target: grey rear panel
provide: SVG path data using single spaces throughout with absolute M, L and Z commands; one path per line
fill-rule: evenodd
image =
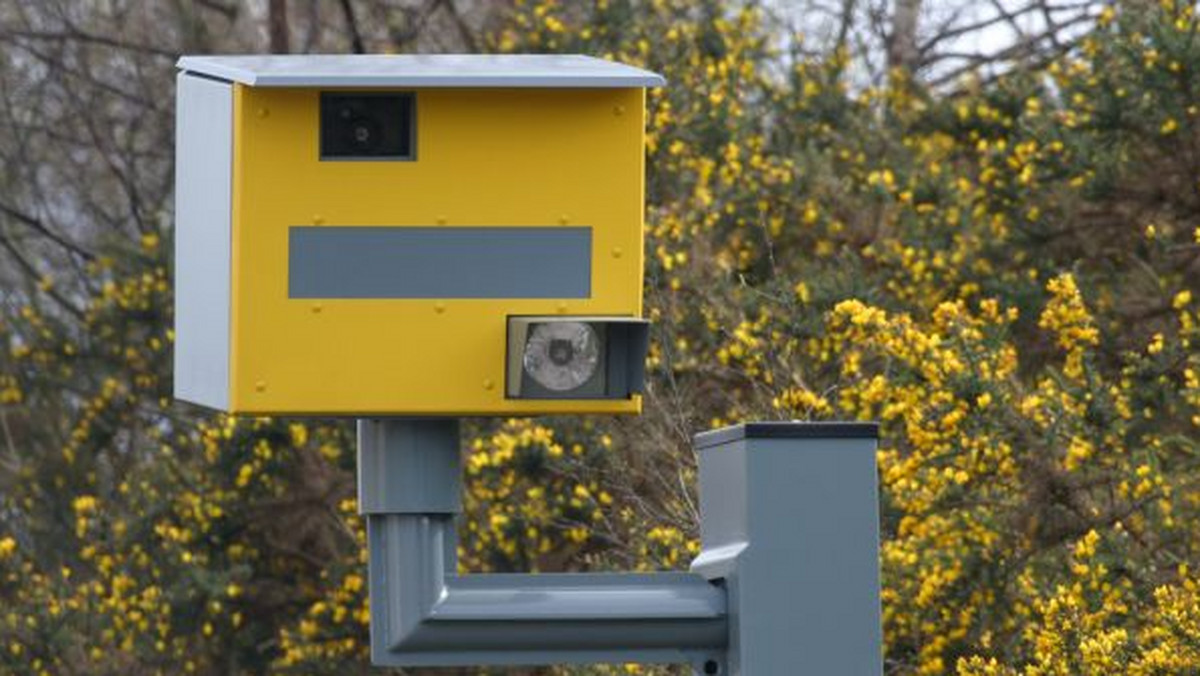
M 232 84 L 182 73 L 177 78 L 175 237 L 175 316 L 174 386 L 176 398 L 219 409 L 228 409 L 229 388 L 231 243 Z

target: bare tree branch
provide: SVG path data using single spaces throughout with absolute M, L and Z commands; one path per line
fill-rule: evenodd
M 28 280 L 40 280 L 44 275 L 35 265 L 24 256 L 19 248 L 7 237 L 0 234 L 0 248 L 4 249 L 24 272 Z M 85 313 L 52 287 L 44 289 L 45 293 L 57 303 L 62 309 L 70 314 L 82 324 L 85 320 Z
M 350 0 L 340 0 L 340 5 L 345 23 L 350 37 L 352 51 L 356 54 L 362 54 L 366 51 L 362 37 Z
M 469 51 L 474 52 L 479 50 L 478 42 L 474 33 L 468 25 L 456 5 L 454 0 L 441 0 L 441 5 L 449 15 L 458 32 L 459 36 L 463 41 Z
M 289 52 L 289 28 L 287 14 L 287 0 L 269 0 L 268 23 L 270 47 L 271 53 L 280 54 L 285 54 Z
M 148 45 L 131 43 L 115 38 L 87 33 L 68 24 L 63 31 L 40 31 L 13 29 L 0 30 L 0 39 L 9 38 L 19 38 L 32 40 L 62 42 L 73 41 L 95 44 L 111 48 L 141 53 L 174 60 L 178 57 L 177 52 Z
M 1063 41 L 1058 38 L 1064 30 L 1091 21 L 1092 17 L 1086 14 L 1081 14 L 1071 19 L 1054 25 L 1045 31 L 1024 41 L 1019 42 L 993 54 L 983 54 L 963 52 L 940 52 L 937 59 L 960 59 L 966 62 L 961 66 L 954 68 L 931 79 L 928 83 L 932 88 L 939 88 L 969 73 L 978 71 L 981 66 L 1009 61 L 1028 61 L 1025 67 L 1036 68 L 1044 65 L 1070 51 L 1075 46 L 1073 41 Z M 985 76 L 983 82 L 992 82 L 996 76 Z
M 846 49 L 849 38 L 854 24 L 857 5 L 857 0 L 843 0 L 842 7 L 838 20 L 839 26 L 835 40 L 834 47 L 835 53 L 843 53 Z
M 90 252 L 83 249 L 74 243 L 69 241 L 49 228 L 39 219 L 23 212 L 7 204 L 0 203 L 0 212 L 8 216 L 14 220 L 28 227 L 52 242 L 66 250 L 87 260 L 94 260 L 95 256 Z
M 196 0 L 197 4 L 202 7 L 210 10 L 222 15 L 227 21 L 234 21 L 238 15 L 238 5 L 235 3 L 226 4 L 215 0 Z

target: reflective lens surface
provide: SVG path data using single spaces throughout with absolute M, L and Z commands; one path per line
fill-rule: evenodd
M 545 388 L 559 392 L 573 390 L 587 383 L 596 372 L 599 361 L 599 339 L 594 329 L 584 322 L 554 322 L 534 325 L 527 340 L 523 356 L 523 368 L 532 379 Z
M 387 159 L 398 160 L 413 159 L 415 132 L 414 95 L 409 92 L 360 92 L 328 91 L 320 95 L 320 156 L 322 160 Z

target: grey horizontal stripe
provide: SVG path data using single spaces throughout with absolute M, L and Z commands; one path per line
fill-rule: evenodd
M 591 227 L 418 227 L 296 226 L 289 230 L 289 298 L 588 298 L 591 294 Z

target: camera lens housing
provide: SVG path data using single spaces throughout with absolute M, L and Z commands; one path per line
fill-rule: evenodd
M 649 343 L 648 321 L 628 317 L 511 316 L 508 320 L 508 356 L 506 397 L 514 399 L 558 399 L 581 400 L 627 399 L 642 392 L 644 381 L 644 365 Z
M 415 103 L 413 94 L 405 92 L 339 92 L 320 93 L 320 160 L 411 160 L 415 158 Z

